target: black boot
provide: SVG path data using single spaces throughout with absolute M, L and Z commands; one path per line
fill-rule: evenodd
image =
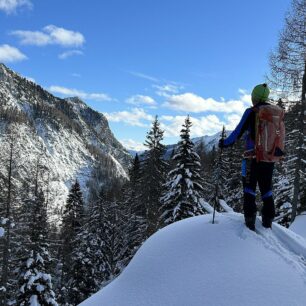
M 252 216 L 245 216 L 245 223 L 246 225 L 250 230 L 255 231 L 255 224 L 256 218 L 256 214 Z
M 262 216 L 262 223 L 263 227 L 268 228 L 272 228 L 272 223 L 273 219 L 265 217 L 266 216 Z

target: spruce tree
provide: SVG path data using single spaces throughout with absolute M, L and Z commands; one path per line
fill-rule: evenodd
M 151 130 L 147 134 L 145 146 L 149 149 L 144 152 L 144 158 L 142 164 L 141 183 L 141 190 L 140 199 L 145 208 L 145 217 L 147 224 L 146 237 L 148 237 L 154 233 L 158 229 L 159 209 L 159 201 L 165 179 L 167 168 L 167 164 L 164 159 L 165 147 L 162 143 L 164 131 L 160 129 L 160 124 L 156 115 Z
M 215 161 L 216 168 L 220 167 L 219 181 L 219 185 L 220 189 L 219 194 L 219 198 L 225 200 L 225 202 L 237 212 L 242 212 L 242 206 L 243 192 L 241 174 L 241 157 L 243 154 L 243 146 L 241 141 L 239 141 L 229 148 L 224 149 L 219 152 L 219 156 Z M 224 126 L 220 138 L 224 139 L 227 137 L 225 128 Z M 218 169 L 215 173 L 215 180 L 216 176 Z M 228 175 L 230 172 L 230 176 Z
M 243 188 L 242 184 L 241 163 L 242 163 L 241 158 L 243 155 L 244 148 L 243 141 L 241 140 L 225 151 L 225 159 L 228 165 L 227 179 L 226 186 L 226 191 L 224 199 L 230 207 L 231 207 L 237 212 L 242 212 L 243 208 Z M 230 172 L 230 176 L 228 175 Z
M 106 236 L 105 233 L 106 207 L 104 194 L 101 190 L 97 200 L 90 204 L 85 219 L 86 220 L 76 235 L 73 243 L 79 247 L 73 248 L 71 255 L 72 261 L 70 272 L 70 277 L 67 285 L 67 299 L 71 304 L 76 305 L 80 303 L 94 293 L 99 290 L 104 283 L 108 281 L 110 273 L 105 269 L 105 253 L 104 248 Z
M 145 207 L 141 202 L 140 196 L 141 192 L 141 165 L 140 160 L 138 154 L 136 154 L 132 164 L 129 170 L 129 176 L 130 180 L 125 184 L 124 193 L 123 191 L 125 201 L 127 206 L 131 207 L 132 212 L 134 215 L 134 213 L 139 217 L 144 217 L 146 213 L 145 208 Z
M 128 263 L 144 240 L 145 238 L 146 224 L 144 216 L 145 216 L 145 207 L 142 203 L 140 199 L 141 189 L 141 167 L 139 158 L 137 154 L 136 155 L 129 171 L 129 175 L 130 179 L 126 184 L 123 190 L 123 196 L 121 208 L 122 208 L 123 223 L 125 230 L 125 240 L 127 248 L 126 247 L 125 261 L 126 265 Z
M 74 243 L 79 247 L 73 249 L 71 256 L 72 261 L 72 265 L 69 274 L 70 278 L 67 284 L 69 298 L 68 299 L 69 303 L 73 305 L 77 305 L 79 304 L 94 293 L 99 290 L 98 275 L 96 257 L 102 255 L 98 253 L 97 246 L 102 247 L 101 243 L 97 244 L 97 238 L 94 232 L 90 232 L 87 225 L 84 226 L 74 239 Z
M 195 151 L 194 145 L 190 138 L 190 128 L 192 125 L 189 116 L 186 118 L 180 135 L 181 139 L 178 144 L 177 151 L 173 158 L 176 164 L 176 167 L 168 173 L 167 181 L 164 186 L 164 192 L 160 200 L 161 205 L 160 212 L 161 216 L 160 218 L 161 224 L 165 225 L 190 217 L 203 214 L 203 210 L 199 202 L 203 188 L 203 181 L 200 175 L 201 167 L 199 155 Z
M 110 281 L 116 277 L 122 270 L 124 266 L 123 262 L 124 258 L 125 249 L 126 245 L 124 241 L 123 222 L 121 210 L 119 204 L 117 200 L 113 200 L 109 201 L 106 201 L 107 205 L 105 208 L 104 226 L 105 230 L 104 242 L 103 251 L 104 263 L 106 271 L 108 271 L 109 276 L 107 280 Z
M 84 214 L 84 206 L 82 193 L 80 187 L 79 183 L 76 179 L 70 190 L 64 210 L 63 215 L 63 222 L 61 232 L 62 246 L 61 250 L 62 266 L 62 295 L 61 299 L 66 302 L 70 302 L 73 297 L 74 291 L 71 285 L 75 276 L 72 253 L 77 250 L 79 246 L 77 243 L 77 235 L 81 232 L 81 228 L 83 224 Z
M 50 274 L 44 272 L 45 270 L 45 261 L 43 257 L 47 258 L 48 254 L 43 254 L 42 250 L 38 252 L 32 250 L 29 255 L 22 268 L 23 272 L 21 275 L 19 292 L 18 299 L 18 305 L 22 306 L 35 305 L 57 306 L 54 293 L 52 289 L 52 283 Z
M 48 235 L 47 212 L 43 192 L 36 189 L 32 199 L 28 207 L 30 211 L 30 217 L 28 221 L 29 239 L 30 246 L 29 247 L 28 256 L 24 257 L 22 266 L 20 270 L 19 280 L 18 305 L 29 305 L 36 302 L 42 305 L 57 305 L 54 292 L 52 288 L 52 279 L 49 272 L 51 259 L 48 250 L 48 246 L 47 239 Z

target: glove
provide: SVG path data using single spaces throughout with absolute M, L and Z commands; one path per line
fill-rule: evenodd
M 220 148 L 224 148 L 224 140 L 222 137 L 219 141 L 218 146 Z

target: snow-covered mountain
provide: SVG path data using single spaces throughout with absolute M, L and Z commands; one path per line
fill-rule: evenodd
M 210 151 L 215 147 L 217 148 L 218 147 L 218 143 L 221 135 L 221 131 L 217 133 L 209 136 L 207 135 L 199 137 L 193 138 L 192 140 L 195 145 L 195 148 L 198 149 L 203 143 L 205 150 Z M 171 145 L 167 145 L 166 148 L 165 158 L 170 158 L 174 148 L 175 149 L 177 145 L 178 144 L 173 144 Z
M 207 151 L 211 151 L 214 147 L 218 148 L 218 144 L 221 134 L 221 132 L 219 132 L 213 135 L 207 135 L 199 137 L 193 138 L 192 139 L 192 140 L 195 145 L 196 149 L 203 143 L 204 146 Z M 169 159 L 170 158 L 174 148 L 176 148 L 177 144 L 169 144 L 171 145 L 166 145 L 165 159 Z M 144 153 L 144 151 L 129 150 L 129 153 L 133 156 L 137 155 L 136 154 L 140 155 Z M 231 131 L 226 132 L 229 134 L 230 132 Z
M 11 70 L 4 65 L 0 63 L 0 147 L 4 148 L 4 141 L 3 134 L 7 126 L 15 124 L 19 133 L 18 145 L 22 152 L 22 157 L 26 161 L 18 171 L 19 183 L 31 177 L 31 171 L 35 166 L 38 155 L 44 151 L 40 160 L 49 174 L 48 196 L 51 213 L 56 218 L 59 211 L 65 202 L 69 188 L 73 180 L 78 179 L 86 195 L 87 181 L 91 178 L 93 169 L 97 162 L 103 160 L 111 170 L 113 176 L 127 178 L 127 169 L 132 157 L 114 136 L 109 127 L 108 122 L 103 114 L 93 110 L 78 98 L 61 99 L 54 96 L 40 86 L 24 78 Z
M 130 263 L 120 276 L 100 291 L 79 305 L 84 306 L 141 306 L 145 305 L 156 306 L 197 306 L 210 305 L 227 306 L 231 305 L 240 306 L 272 306 L 305 305 L 306 295 L 306 240 L 280 225 L 274 224 L 272 230 L 263 228 L 259 219 L 256 221 L 257 232 L 253 232 L 245 227 L 243 215 L 231 212 L 216 215 L 216 223 L 212 224 L 212 214 L 186 219 L 166 227 L 149 238 L 138 251 Z

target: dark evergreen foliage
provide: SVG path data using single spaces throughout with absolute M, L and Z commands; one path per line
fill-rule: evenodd
M 144 158 L 142 162 L 141 183 L 141 190 L 140 199 L 145 208 L 145 217 L 147 224 L 147 228 L 146 235 L 147 237 L 153 234 L 158 229 L 159 211 L 159 201 L 162 191 L 162 187 L 165 182 L 165 180 L 167 169 L 167 163 L 163 158 L 165 151 L 165 147 L 162 143 L 164 132 L 160 129 L 160 124 L 156 116 L 151 129 L 147 134 L 145 145 L 148 149 L 144 154 Z
M 61 231 L 62 247 L 61 251 L 62 265 L 62 278 L 61 283 L 66 294 L 65 298 L 65 302 L 70 302 L 73 296 L 73 292 L 74 288 L 70 286 L 73 284 L 73 279 L 76 274 L 75 267 L 73 264 L 73 253 L 77 251 L 79 247 L 77 243 L 77 235 L 81 232 L 81 228 L 84 222 L 84 205 L 82 193 L 77 179 L 72 186 L 63 212 L 63 223 Z

